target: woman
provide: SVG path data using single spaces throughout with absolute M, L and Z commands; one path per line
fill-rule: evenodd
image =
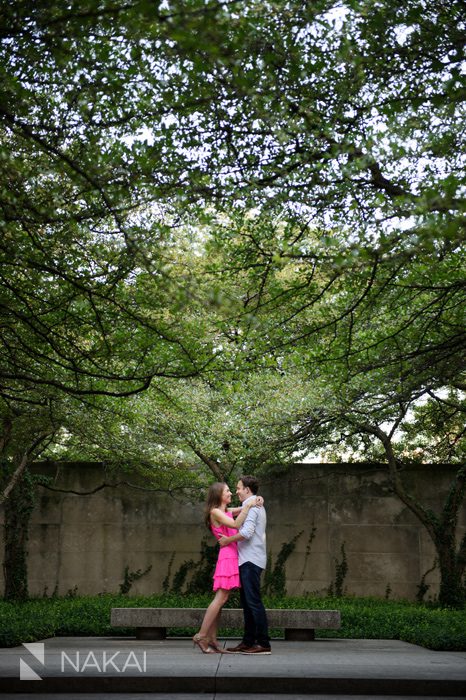
M 200 648 L 203 653 L 224 653 L 218 645 L 217 636 L 218 623 L 222 607 L 227 601 L 231 591 L 240 587 L 240 580 L 239 576 L 237 543 L 233 542 L 226 546 L 220 548 L 217 562 L 213 578 L 214 582 L 213 587 L 216 595 L 206 611 L 200 630 L 193 638 L 194 643 Z M 208 529 L 212 531 L 217 540 L 224 535 L 230 536 L 236 533 L 245 521 L 250 508 L 256 505 L 262 505 L 263 501 L 261 497 L 253 498 L 245 507 L 231 508 L 227 509 L 232 500 L 232 495 L 227 483 L 217 482 L 210 486 L 205 507 L 205 522 Z M 234 518 L 237 513 L 238 517 Z

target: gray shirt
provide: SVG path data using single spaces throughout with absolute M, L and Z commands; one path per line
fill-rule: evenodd
M 264 507 L 251 507 L 249 512 L 242 526 L 240 527 L 239 532 L 245 539 L 238 542 L 239 566 L 247 562 L 251 562 L 265 570 L 267 561 L 266 546 L 266 512 Z M 243 502 L 244 506 L 254 496 L 252 496 Z

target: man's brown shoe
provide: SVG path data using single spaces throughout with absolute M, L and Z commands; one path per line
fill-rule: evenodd
M 252 646 L 247 645 L 242 642 L 240 642 L 237 646 L 233 647 L 229 647 L 225 650 L 232 653 L 240 653 L 253 648 Z
M 271 653 L 271 647 L 264 647 L 259 645 L 255 645 L 253 646 L 245 649 L 240 652 L 243 654 L 251 654 L 270 655 Z

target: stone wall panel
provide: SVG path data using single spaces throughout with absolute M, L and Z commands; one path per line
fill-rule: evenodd
M 125 566 L 134 571 L 152 566 L 151 571 L 132 585 L 131 594 L 160 593 L 171 561 L 171 578 L 186 560 L 199 561 L 201 544 L 206 535 L 208 544 L 215 544 L 203 524 L 203 501 L 131 487 L 128 483 L 99 489 L 103 483 L 136 482 L 127 475 L 108 474 L 102 465 L 89 463 L 37 464 L 35 470 L 52 477 L 53 487 L 70 493 L 64 493 L 40 487 L 38 501 L 31 518 L 28 561 L 30 593 L 34 595 L 51 594 L 57 585 L 60 596 L 77 587 L 78 594 L 117 592 L 123 580 Z M 433 564 L 435 551 L 428 534 L 412 513 L 391 491 L 385 466 L 370 464 L 297 464 L 289 470 L 275 469 L 262 478 L 262 493 L 265 497 L 268 520 L 267 545 L 273 566 L 283 545 L 302 531 L 286 564 L 288 594 L 325 593 L 335 580 L 336 564 L 341 561 L 343 542 L 349 568 L 342 587 L 348 594 L 385 596 L 388 587 L 390 596 L 414 598 L 422 576 Z M 410 467 L 403 472 L 403 480 L 419 494 L 423 503 L 437 511 L 441 508 L 455 471 L 451 466 Z M 437 592 L 439 575 L 437 569 L 427 576 L 428 598 Z M 465 508 L 460 513 L 460 536 L 466 529 Z M 309 537 L 313 526 L 317 529 L 309 550 Z M 92 495 L 78 495 L 70 492 L 84 493 L 93 491 Z M 4 514 L 0 508 L 0 523 Z

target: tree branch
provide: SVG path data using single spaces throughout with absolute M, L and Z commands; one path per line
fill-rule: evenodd
M 191 442 L 187 442 L 189 446 L 197 456 L 201 459 L 203 463 L 207 465 L 214 475 L 218 481 L 222 482 L 226 479 L 220 468 L 217 462 L 213 459 L 207 456 L 198 449 Z

